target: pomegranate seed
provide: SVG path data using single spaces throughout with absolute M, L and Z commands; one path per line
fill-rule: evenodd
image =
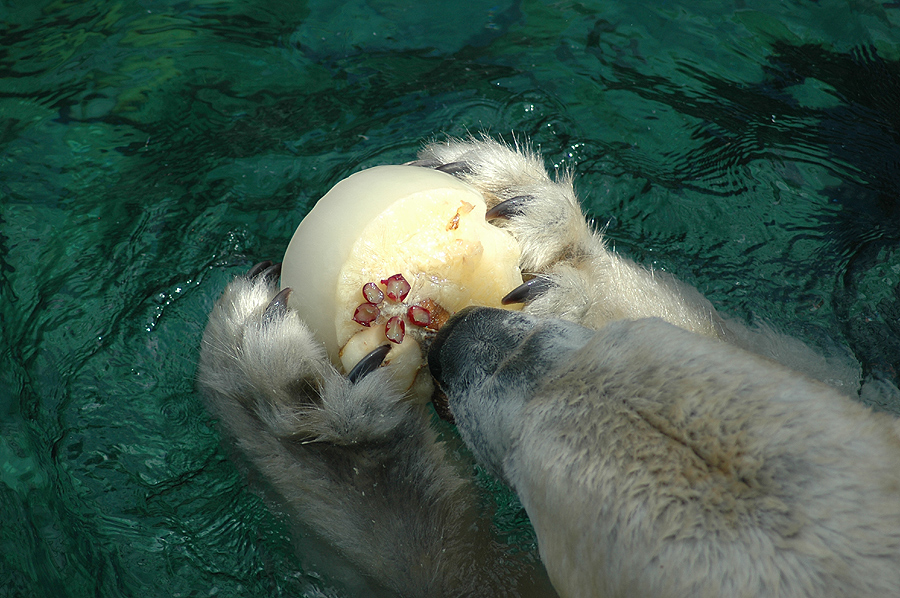
M 402 318 L 395 316 L 388 320 L 385 326 L 385 334 L 388 340 L 397 344 L 401 343 L 405 335 L 405 324 Z
M 431 321 L 431 314 L 427 309 L 419 305 L 413 305 L 408 308 L 407 315 L 411 323 L 417 326 L 424 327 L 429 325 Z
M 356 322 L 367 327 L 373 323 L 380 313 L 378 306 L 373 303 L 361 303 L 356 309 L 352 319 Z
M 405 279 L 402 274 L 398 273 L 380 282 L 385 285 L 388 298 L 394 301 L 403 301 L 409 293 L 411 288 L 409 283 Z
M 362 293 L 367 302 L 375 304 L 382 302 L 384 298 L 384 294 L 377 286 L 374 282 L 367 282 L 362 289 Z

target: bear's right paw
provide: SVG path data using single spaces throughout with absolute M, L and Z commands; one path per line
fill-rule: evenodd
M 250 269 L 246 276 L 238 277 L 228 286 L 212 312 L 203 340 L 197 379 L 215 412 L 226 419 L 235 407 L 246 411 L 275 436 L 306 442 L 328 442 L 339 446 L 381 439 L 404 420 L 407 410 L 402 394 L 391 381 L 390 368 L 378 368 L 385 356 L 384 349 L 377 349 L 368 355 L 345 377 L 335 370 L 318 341 L 296 312 L 288 307 L 289 288 L 277 290 L 279 266 L 265 261 Z

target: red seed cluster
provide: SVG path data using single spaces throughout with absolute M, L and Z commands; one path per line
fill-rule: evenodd
M 403 319 L 395 316 L 388 320 L 385 326 L 385 335 L 390 341 L 398 344 L 402 342 L 405 334 L 405 323 Z
M 381 313 L 381 306 L 386 297 L 389 301 L 402 303 L 409 294 L 411 287 L 402 274 L 398 273 L 380 281 L 384 291 L 374 282 L 368 282 L 363 285 L 362 294 L 365 301 L 357 307 L 352 318 L 356 322 L 363 326 L 369 327 L 376 322 Z M 432 321 L 430 310 L 420 305 L 413 305 L 408 307 L 405 319 L 398 316 L 394 316 L 388 319 L 385 325 L 385 335 L 389 341 L 399 344 L 403 341 L 405 334 L 406 321 L 418 327 L 427 327 Z
M 408 308 L 407 312 L 407 316 L 411 324 L 422 327 L 427 326 L 431 320 L 431 314 L 427 309 L 419 305 L 413 305 Z
M 368 282 L 363 287 L 362 293 L 368 303 L 369 302 L 375 304 L 381 303 L 384 298 L 384 294 L 374 282 Z
M 367 302 L 359 305 L 356 309 L 352 319 L 363 326 L 370 326 L 377 318 L 380 313 L 380 308 L 375 303 Z
M 386 287 L 387 297 L 393 301 L 402 302 L 406 297 L 410 291 L 411 287 L 402 275 L 398 273 L 380 282 Z

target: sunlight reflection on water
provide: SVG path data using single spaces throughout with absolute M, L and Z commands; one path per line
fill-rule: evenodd
M 322 547 L 305 538 L 298 560 L 286 521 L 248 486 L 193 390 L 197 348 L 207 314 L 227 281 L 254 261 L 281 255 L 299 219 L 332 183 L 362 167 L 409 160 L 428 138 L 479 131 L 532 138 L 557 169 L 572 169 L 589 213 L 619 250 L 696 285 L 726 312 L 745 318 L 759 317 L 812 342 L 828 337 L 850 348 L 869 378 L 897 381 L 900 367 L 900 216 L 897 198 L 899 77 L 898 8 L 881 4 L 862 14 L 846 4 L 784 5 L 773 1 L 756 10 L 721 4 L 542 3 L 482 2 L 415 5 L 385 2 L 182 2 L 164 6 L 142 2 L 57 1 L 0 6 L 0 355 L 0 516 L 0 583 L 5 595 L 354 595 L 338 563 L 318 555 Z M 534 552 L 534 538 L 513 495 L 482 476 L 485 495 L 498 504 L 497 530 L 515 549 Z M 900 413 L 900 405 L 887 401 L 879 407 Z

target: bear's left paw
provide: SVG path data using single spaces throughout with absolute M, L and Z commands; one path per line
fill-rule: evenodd
M 559 261 L 577 259 L 591 251 L 596 243 L 573 190 L 571 176 L 565 175 L 556 181 L 550 178 L 540 157 L 526 147 L 512 147 L 489 138 L 452 139 L 429 145 L 420 152 L 418 160 L 409 164 L 432 168 L 451 174 L 477 188 L 485 197 L 488 207 L 487 218 L 508 231 L 517 239 L 522 250 L 521 267 L 527 273 L 545 272 Z

